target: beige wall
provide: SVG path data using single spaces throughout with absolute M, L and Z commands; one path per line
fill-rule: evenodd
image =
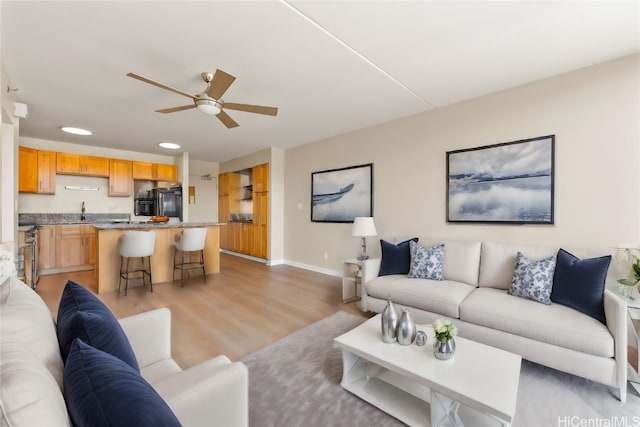
M 368 239 L 370 255 L 379 256 L 379 238 L 397 242 L 413 236 L 425 237 L 519 242 L 535 245 L 560 245 L 592 247 L 607 247 L 621 242 L 640 241 L 640 54 L 493 94 L 440 109 L 287 150 L 285 154 L 285 257 L 287 262 L 328 272 L 341 271 L 341 260 L 356 257 L 360 240 L 351 236 L 351 224 L 311 223 L 310 218 L 310 176 L 312 172 L 372 162 L 374 166 L 374 215 L 379 237 Z M 446 223 L 446 151 L 524 139 L 555 133 L 555 225 L 475 225 Z M 324 252 L 328 252 L 328 260 L 323 259 Z
M 0 243 L 5 243 L 4 247 L 7 249 L 13 245 L 8 243 L 17 241 L 17 214 L 16 207 L 17 193 L 14 189 L 17 181 L 17 153 L 16 142 L 18 138 L 20 119 L 14 116 L 14 104 L 16 100 L 15 92 L 4 90 L 12 85 L 1 63 L 0 64 L 0 109 L 1 119 L 0 138 L 0 180 Z
M 187 195 L 185 202 L 189 207 L 189 220 L 193 222 L 201 222 L 218 221 L 218 194 L 217 179 L 219 167 L 218 163 L 198 160 L 190 159 L 189 164 L 189 186 L 195 187 L 195 203 L 191 203 L 188 198 L 188 191 L 186 187 L 184 191 Z

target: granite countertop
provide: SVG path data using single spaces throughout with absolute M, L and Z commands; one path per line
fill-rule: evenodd
M 129 221 L 131 216 L 126 213 L 87 213 L 83 222 L 80 213 L 19 213 L 18 218 L 19 226 L 48 225 L 83 224 L 92 225 L 109 223 L 117 221 Z
M 128 223 L 115 223 L 93 224 L 97 230 L 111 230 L 134 229 L 157 229 L 180 228 L 205 227 L 225 225 L 224 223 L 210 222 L 189 222 L 185 223 L 181 222 L 172 222 L 160 223 L 144 221 L 145 222 L 134 222 Z

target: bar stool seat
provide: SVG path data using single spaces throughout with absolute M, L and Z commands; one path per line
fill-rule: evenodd
M 150 292 L 153 292 L 151 270 L 151 256 L 153 255 L 155 247 L 156 233 L 153 231 L 130 231 L 120 237 L 119 252 L 121 259 L 119 283 L 118 290 L 120 291 L 122 280 L 125 280 L 125 286 L 124 295 L 127 295 L 129 280 L 142 279 L 145 286 L 145 280 L 148 276 Z M 130 258 L 140 258 L 141 265 L 135 266 L 132 270 L 130 267 Z
M 176 270 L 180 270 L 180 276 L 181 286 L 183 286 L 184 274 L 184 270 L 196 269 L 201 268 L 205 284 L 206 282 L 206 275 L 204 259 L 204 249 L 207 233 L 207 228 L 185 228 L 179 241 L 176 242 L 175 247 L 174 259 L 173 280 L 175 281 Z M 189 253 L 185 260 L 185 254 L 190 252 L 199 252 L 199 260 L 193 261 Z

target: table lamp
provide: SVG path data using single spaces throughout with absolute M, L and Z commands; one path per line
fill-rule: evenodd
M 360 255 L 357 259 L 360 260 L 365 260 L 369 258 L 366 252 L 366 236 L 376 236 L 377 234 L 374 222 L 373 217 L 355 217 L 353 223 L 352 236 L 361 237 L 361 241 L 362 251 Z

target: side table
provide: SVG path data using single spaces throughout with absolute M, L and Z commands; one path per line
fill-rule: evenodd
M 635 345 L 635 349 L 630 346 L 628 353 L 628 380 L 638 393 L 640 393 L 640 294 L 637 287 L 634 289 L 632 298 L 625 297 L 617 286 L 608 288 L 612 291 L 626 303 L 628 316 L 631 324 L 631 331 Z
M 376 259 L 359 260 L 357 259 L 348 259 L 343 261 L 342 287 L 343 303 L 346 303 L 359 300 L 361 293 L 360 291 L 362 284 L 374 277 L 378 273 L 373 271 L 373 265 L 378 264 Z

